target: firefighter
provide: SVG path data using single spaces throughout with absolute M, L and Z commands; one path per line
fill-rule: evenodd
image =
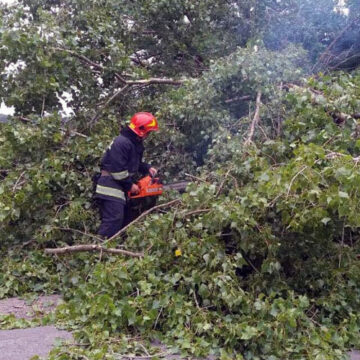
M 145 112 L 138 112 L 131 118 L 130 125 L 120 131 L 120 135 L 116 137 L 107 149 L 101 161 L 101 175 L 97 181 L 95 195 L 100 211 L 101 217 L 101 223 L 98 234 L 104 237 L 108 238 L 114 235 L 128 222 L 129 210 L 126 205 L 128 192 L 135 194 L 139 193 L 139 188 L 133 180 L 133 175 L 138 172 L 144 175 L 150 174 L 152 176 L 156 176 L 157 170 L 150 165 L 142 161 L 144 149 L 143 140 L 148 136 L 150 132 L 158 130 L 158 124 L 156 119 L 151 113 Z

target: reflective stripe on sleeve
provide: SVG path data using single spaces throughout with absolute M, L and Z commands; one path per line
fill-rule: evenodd
M 125 171 L 114 173 L 113 172 L 111 173 L 112 177 L 116 180 L 122 180 L 128 177 L 129 175 L 129 173 L 126 169 Z
M 96 193 L 103 195 L 106 195 L 126 200 L 124 192 L 120 190 L 114 188 L 97 185 L 96 188 Z

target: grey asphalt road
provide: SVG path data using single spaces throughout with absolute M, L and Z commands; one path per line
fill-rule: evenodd
M 360 360 L 360 352 L 358 351 L 354 351 L 350 353 L 351 360 Z
M 56 338 L 60 338 L 66 340 L 72 339 L 72 335 L 68 332 L 56 329 L 54 326 L 42 326 L 44 327 L 29 328 L 25 329 L 5 330 L 0 331 L 0 360 L 27 360 L 36 355 L 46 358 L 53 346 Z

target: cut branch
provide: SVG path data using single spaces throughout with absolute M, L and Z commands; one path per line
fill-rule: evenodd
M 255 131 L 255 129 L 260 119 L 260 115 L 261 97 L 261 91 L 258 91 L 256 101 L 256 108 L 255 112 L 254 117 L 250 126 L 248 137 L 245 142 L 244 145 L 247 146 L 251 144 L 252 143 L 252 139 Z
M 83 245 L 79 245 L 71 246 L 60 248 L 46 248 L 45 251 L 46 254 L 59 255 L 80 252 L 89 252 L 96 251 L 102 253 L 107 253 L 119 255 L 123 255 L 140 258 L 145 255 L 142 253 L 137 253 L 125 250 L 113 248 L 106 248 L 102 246 L 94 244 L 87 244 Z

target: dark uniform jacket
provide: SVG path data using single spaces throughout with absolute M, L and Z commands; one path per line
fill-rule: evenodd
M 104 155 L 101 162 L 101 170 L 105 170 L 112 176 L 101 176 L 97 182 L 96 191 L 96 198 L 105 199 L 109 199 L 122 202 L 126 202 L 126 193 L 130 190 L 133 183 L 134 183 L 133 176 L 136 172 L 147 174 L 150 167 L 149 164 L 142 162 L 142 160 L 144 149 L 143 143 L 141 138 L 128 128 L 124 128 L 120 133 L 109 146 Z

